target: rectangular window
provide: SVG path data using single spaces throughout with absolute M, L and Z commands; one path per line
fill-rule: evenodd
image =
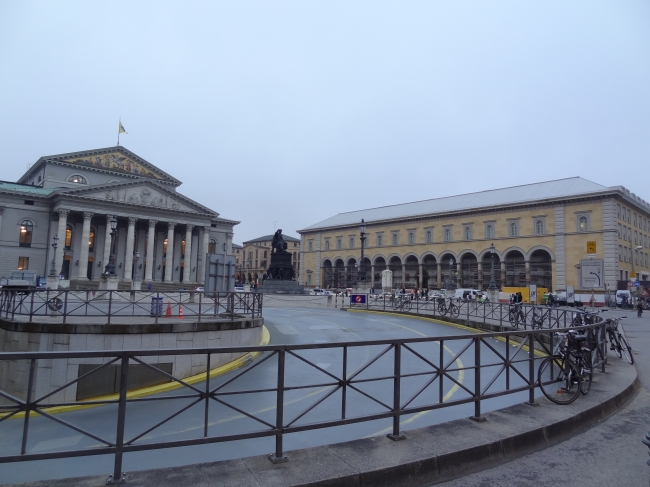
M 398 236 L 395 232 L 392 236 L 392 245 L 398 245 Z
M 309 274 L 307 276 L 307 284 L 310 285 L 311 285 L 312 281 L 312 276 L 313 275 Z
M 624 255 L 624 262 L 628 263 L 628 253 L 627 246 L 625 246 L 623 247 Z
M 340 250 L 342 247 L 342 240 L 341 238 L 337 238 L 336 243 L 336 248 Z
M 414 232 L 409 232 L 408 236 L 409 244 L 414 244 L 415 242 L 415 236 Z
M 627 217 L 628 223 L 631 223 L 631 210 L 629 209 L 627 209 Z
M 382 246 L 382 235 L 377 235 L 377 246 L 380 247 Z
M 28 270 L 29 262 L 29 257 L 19 257 L 17 270 Z
M 622 226 L 619 222 L 618 227 L 618 238 L 621 239 L 622 237 Z
M 426 233 L 426 243 L 432 243 L 432 232 L 431 230 L 427 230 Z
M 619 220 L 621 217 L 621 206 L 619 203 L 617 206 L 617 213 Z
M 622 247 L 623 246 L 619 245 L 619 261 L 620 261 L 624 260 L 622 258 Z
M 633 223 L 636 228 L 637 226 L 637 215 L 635 212 L 633 215 Z
M 313 251 L 313 241 L 309 240 L 311 241 L 308 241 L 308 249 L 309 251 Z
M 354 237 L 349 237 L 349 248 L 354 248 L 354 243 L 355 245 L 354 238 Z
M 331 240 L 327 239 L 325 241 L 325 250 L 330 250 L 330 241 Z

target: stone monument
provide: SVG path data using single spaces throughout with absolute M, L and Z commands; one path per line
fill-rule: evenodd
M 299 285 L 295 278 L 295 271 L 292 264 L 292 254 L 287 251 L 287 245 L 282 236 L 282 228 L 275 232 L 272 242 L 272 250 L 270 258 L 270 266 L 267 272 L 267 277 L 264 281 L 262 287 L 262 292 L 266 293 L 289 294 L 304 294 L 304 287 Z
M 393 272 L 388 269 L 382 271 L 382 291 L 385 293 L 392 293 L 392 289 L 393 281 L 392 276 Z

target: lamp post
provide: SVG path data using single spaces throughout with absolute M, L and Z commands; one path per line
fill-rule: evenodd
M 138 263 L 140 256 L 140 251 L 136 251 L 135 258 L 135 272 L 134 281 L 140 281 L 140 276 L 138 267 Z
M 453 258 L 450 258 L 449 265 L 449 276 L 447 286 L 447 290 L 453 290 L 454 286 L 452 278 L 454 262 Z
M 489 291 L 495 291 L 497 290 L 497 286 L 495 281 L 494 264 L 494 258 L 495 248 L 492 242 L 490 249 L 489 248 L 491 255 L 491 267 L 490 282 L 488 288 Z
M 361 256 L 358 268 L 358 273 L 357 277 L 359 283 L 360 281 L 365 288 L 366 272 L 364 260 L 364 243 L 366 239 L 366 226 L 363 218 L 359 227 L 360 232 L 361 250 Z
M 107 276 L 116 276 L 115 267 L 114 245 L 114 241 L 116 234 L 117 223 L 117 219 L 115 215 L 113 215 L 110 221 L 111 235 L 110 255 L 109 259 L 109 263 L 106 265 L 104 275 Z
M 53 252 L 52 267 L 49 274 L 52 278 L 57 276 L 56 265 L 56 252 L 58 245 L 58 236 L 55 235 L 53 238 L 52 249 L 53 247 Z

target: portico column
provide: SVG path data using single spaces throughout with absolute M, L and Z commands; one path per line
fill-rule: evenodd
M 375 276 L 375 266 L 373 265 L 371 265 L 371 288 L 373 288 L 374 290 L 375 284 L 375 280 L 374 282 Z
M 406 282 L 406 266 L 403 262 L 402 264 L 402 288 L 405 288 Z
M 438 290 L 442 289 L 441 288 L 442 278 L 442 266 L 441 262 L 437 262 L 437 268 L 436 285 Z
M 197 283 L 204 283 L 205 279 L 206 265 L 206 255 L 208 252 L 210 227 L 206 226 L 204 229 L 202 245 L 201 252 L 199 255 L 200 261 L 199 270 L 199 274 L 197 277 Z
M 113 215 L 106 215 L 106 226 L 104 247 L 103 258 L 103 263 L 102 268 L 104 268 L 108 265 L 110 260 L 111 244 L 111 228 L 110 223 Z M 102 275 L 104 272 L 102 270 Z
M 501 284 L 502 288 L 506 286 L 506 268 L 505 261 L 501 261 L 500 263 L 501 277 Z
M 530 261 L 525 261 L 525 270 L 526 286 L 529 286 L 530 284 L 531 279 L 530 266 Z
M 126 243 L 126 247 L 124 279 L 126 281 L 130 281 L 132 278 L 133 254 L 134 246 L 134 240 L 135 224 L 138 218 L 132 217 L 128 217 L 128 226 Z
M 195 225 L 188 224 L 186 225 L 185 250 L 184 256 L 183 279 L 184 283 L 190 281 L 191 263 L 192 265 L 191 254 L 192 250 L 191 246 L 192 238 L 192 231 Z
M 57 235 L 59 243 L 56 250 L 55 260 L 56 270 L 59 274 L 62 270 L 62 265 L 64 252 L 66 231 L 67 219 L 68 213 L 69 215 L 69 210 L 62 209 L 58 210 L 59 220 Z
M 418 263 L 418 289 L 422 289 L 423 285 L 422 284 L 423 282 L 423 278 L 422 274 L 423 270 L 421 262 L 419 265 Z
M 482 289 L 483 287 L 483 277 L 482 266 L 482 262 L 478 262 L 478 275 L 477 277 L 478 289 Z
M 153 265 L 154 251 L 155 229 L 157 221 L 151 219 L 149 222 L 147 242 L 146 258 L 145 281 L 152 282 Z
M 166 282 L 172 281 L 173 262 L 174 240 L 174 231 L 175 223 L 171 222 L 168 222 L 167 250 L 165 260 L 165 274 L 164 278 Z
M 88 261 L 89 247 L 90 225 L 93 213 L 89 212 L 83 212 L 83 218 L 84 218 L 82 231 L 79 261 L 79 269 L 77 279 L 87 280 Z

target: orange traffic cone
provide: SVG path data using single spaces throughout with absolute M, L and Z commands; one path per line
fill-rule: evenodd
M 177 318 L 183 318 L 183 311 L 182 304 L 179 304 L 179 316 L 178 314 Z
M 166 311 L 166 318 L 170 318 L 172 316 L 172 312 L 171 308 L 170 301 L 168 301 L 168 305 Z

